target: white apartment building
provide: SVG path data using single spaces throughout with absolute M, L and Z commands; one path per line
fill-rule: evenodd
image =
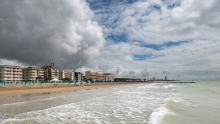
M 51 64 L 51 66 L 47 65 L 43 66 L 42 69 L 44 69 L 44 78 L 49 79 L 49 80 L 52 79 L 59 79 L 59 69 L 56 67 L 54 67 L 54 64 Z
M 44 69 L 33 67 L 27 67 L 29 68 L 24 68 L 22 69 L 23 75 L 22 74 L 23 80 L 33 80 L 40 79 L 44 79 Z
M 3 65 L 0 65 L 0 80 L 13 81 L 18 81 L 22 80 L 22 71 L 20 66 Z
M 45 77 L 47 77 L 48 79 L 48 77 L 52 79 L 58 79 L 59 77 L 59 69 L 57 68 L 48 68 L 50 69 L 46 69 L 44 75 L 45 73 Z
M 57 79 L 62 80 L 64 77 L 65 79 L 65 71 L 63 70 L 59 70 L 59 78 Z
M 66 78 L 68 78 L 72 80 L 74 80 L 74 75 L 73 71 L 69 70 L 59 70 L 59 80 Z

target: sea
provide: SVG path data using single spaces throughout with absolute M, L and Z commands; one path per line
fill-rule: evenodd
M 93 89 L 91 90 L 87 89 L 79 91 L 62 92 L 37 94 L 30 94 L 7 97 L 0 97 L 0 124 L 220 124 L 220 81 L 196 81 L 196 83 L 148 83 L 125 85 L 103 88 Z

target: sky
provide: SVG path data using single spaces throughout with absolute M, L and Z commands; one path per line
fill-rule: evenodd
M 32 1 L 26 0 L 18 1 L 0 0 L 0 64 L 15 65 L 19 65 L 23 67 L 32 66 L 40 67 L 52 62 L 61 69 L 75 69 L 84 73 L 86 70 L 107 72 L 112 73 L 115 77 L 140 78 L 152 79 L 154 77 L 157 79 L 163 79 L 166 75 L 168 79 L 187 80 L 220 80 L 220 11 L 220 0 L 44 0 Z

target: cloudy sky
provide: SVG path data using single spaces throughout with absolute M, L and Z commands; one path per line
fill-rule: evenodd
M 19 65 L 24 67 L 29 66 L 40 66 L 54 62 L 56 66 L 62 69 L 76 69 L 83 72 L 89 70 L 108 72 L 112 73 L 117 77 L 142 78 L 152 79 L 152 77 L 163 78 L 166 76 L 170 79 L 191 80 L 216 80 L 220 78 L 220 1 L 218 0 L 39 0 L 35 1 L 23 0 L 18 1 L 12 0 L 0 0 L 0 64 Z

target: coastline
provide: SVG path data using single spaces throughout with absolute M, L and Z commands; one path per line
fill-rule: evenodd
M 118 86 L 128 85 L 135 84 L 144 83 L 149 84 L 145 82 L 125 82 L 121 83 L 117 83 L 101 84 L 85 84 L 77 86 L 76 86 L 73 84 L 49 84 L 45 86 L 36 85 L 32 86 L 13 87 L 0 87 L 0 98 L 3 97 L 16 96 L 20 95 L 35 94 L 53 93 L 58 92 L 78 91 L 81 90 L 88 90 L 100 88 L 104 88 L 116 86 Z

